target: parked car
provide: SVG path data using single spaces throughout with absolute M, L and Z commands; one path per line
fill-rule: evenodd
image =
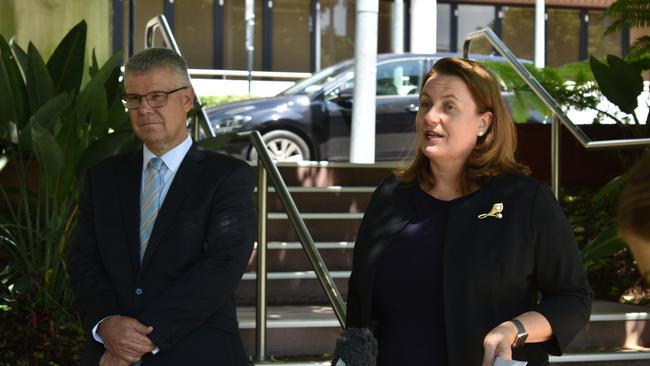
M 217 134 L 258 130 L 262 135 L 268 150 L 274 159 L 280 161 L 318 160 L 349 161 L 354 79 L 354 60 L 347 60 L 329 67 L 298 83 L 274 97 L 248 100 L 225 104 L 207 110 L 210 122 Z M 457 54 L 382 54 L 377 56 L 376 129 L 375 152 L 377 161 L 391 161 L 400 160 L 413 151 L 415 115 L 418 109 L 418 98 L 423 76 L 438 58 L 459 55 Z M 226 152 L 250 159 L 256 159 L 256 152 L 246 143 L 226 146 Z M 474 59 L 506 62 L 503 58 L 487 56 L 473 56 Z M 544 122 L 544 117 L 533 113 L 532 122 Z M 505 91 L 503 96 L 508 100 L 511 96 Z

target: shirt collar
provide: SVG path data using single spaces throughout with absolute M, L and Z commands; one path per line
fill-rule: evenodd
M 163 162 L 167 169 L 173 174 L 177 171 L 182 161 L 189 150 L 192 144 L 192 140 L 188 133 L 185 140 L 181 143 L 163 155 L 159 157 Z M 150 159 L 157 156 L 144 144 L 143 147 L 143 172 L 144 172 Z

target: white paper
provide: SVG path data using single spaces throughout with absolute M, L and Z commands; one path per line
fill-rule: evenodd
M 496 357 L 495 361 L 493 365 L 494 366 L 523 366 L 527 365 L 527 362 L 522 361 L 510 360 L 506 360 L 500 357 Z
M 347 366 L 345 362 L 341 359 L 339 359 L 335 366 Z

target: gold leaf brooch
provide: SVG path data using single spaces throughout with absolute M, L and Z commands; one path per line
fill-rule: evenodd
M 494 217 L 498 219 L 502 219 L 504 217 L 503 216 L 502 212 L 504 207 L 503 203 L 494 203 L 492 209 L 487 213 L 485 213 L 478 215 L 478 219 L 484 219 L 488 217 Z

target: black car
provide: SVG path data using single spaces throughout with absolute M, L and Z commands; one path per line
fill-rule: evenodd
M 274 97 L 247 100 L 221 105 L 208 109 L 208 116 L 216 133 L 238 132 L 259 130 L 273 159 L 281 161 L 319 160 L 349 161 L 352 112 L 352 92 L 354 81 L 354 60 L 348 60 L 327 68 L 300 82 Z M 376 160 L 390 161 L 399 160 L 414 150 L 415 115 L 418 109 L 418 97 L 423 77 L 437 59 L 448 56 L 459 56 L 454 54 L 382 54 L 377 56 L 376 139 L 375 144 Z M 230 144 L 225 151 L 249 159 L 256 159 L 256 152 L 247 144 Z M 473 56 L 474 59 L 504 62 L 503 57 Z M 537 121 L 543 121 L 543 117 L 538 116 Z M 510 97 L 505 93 L 506 101 Z

